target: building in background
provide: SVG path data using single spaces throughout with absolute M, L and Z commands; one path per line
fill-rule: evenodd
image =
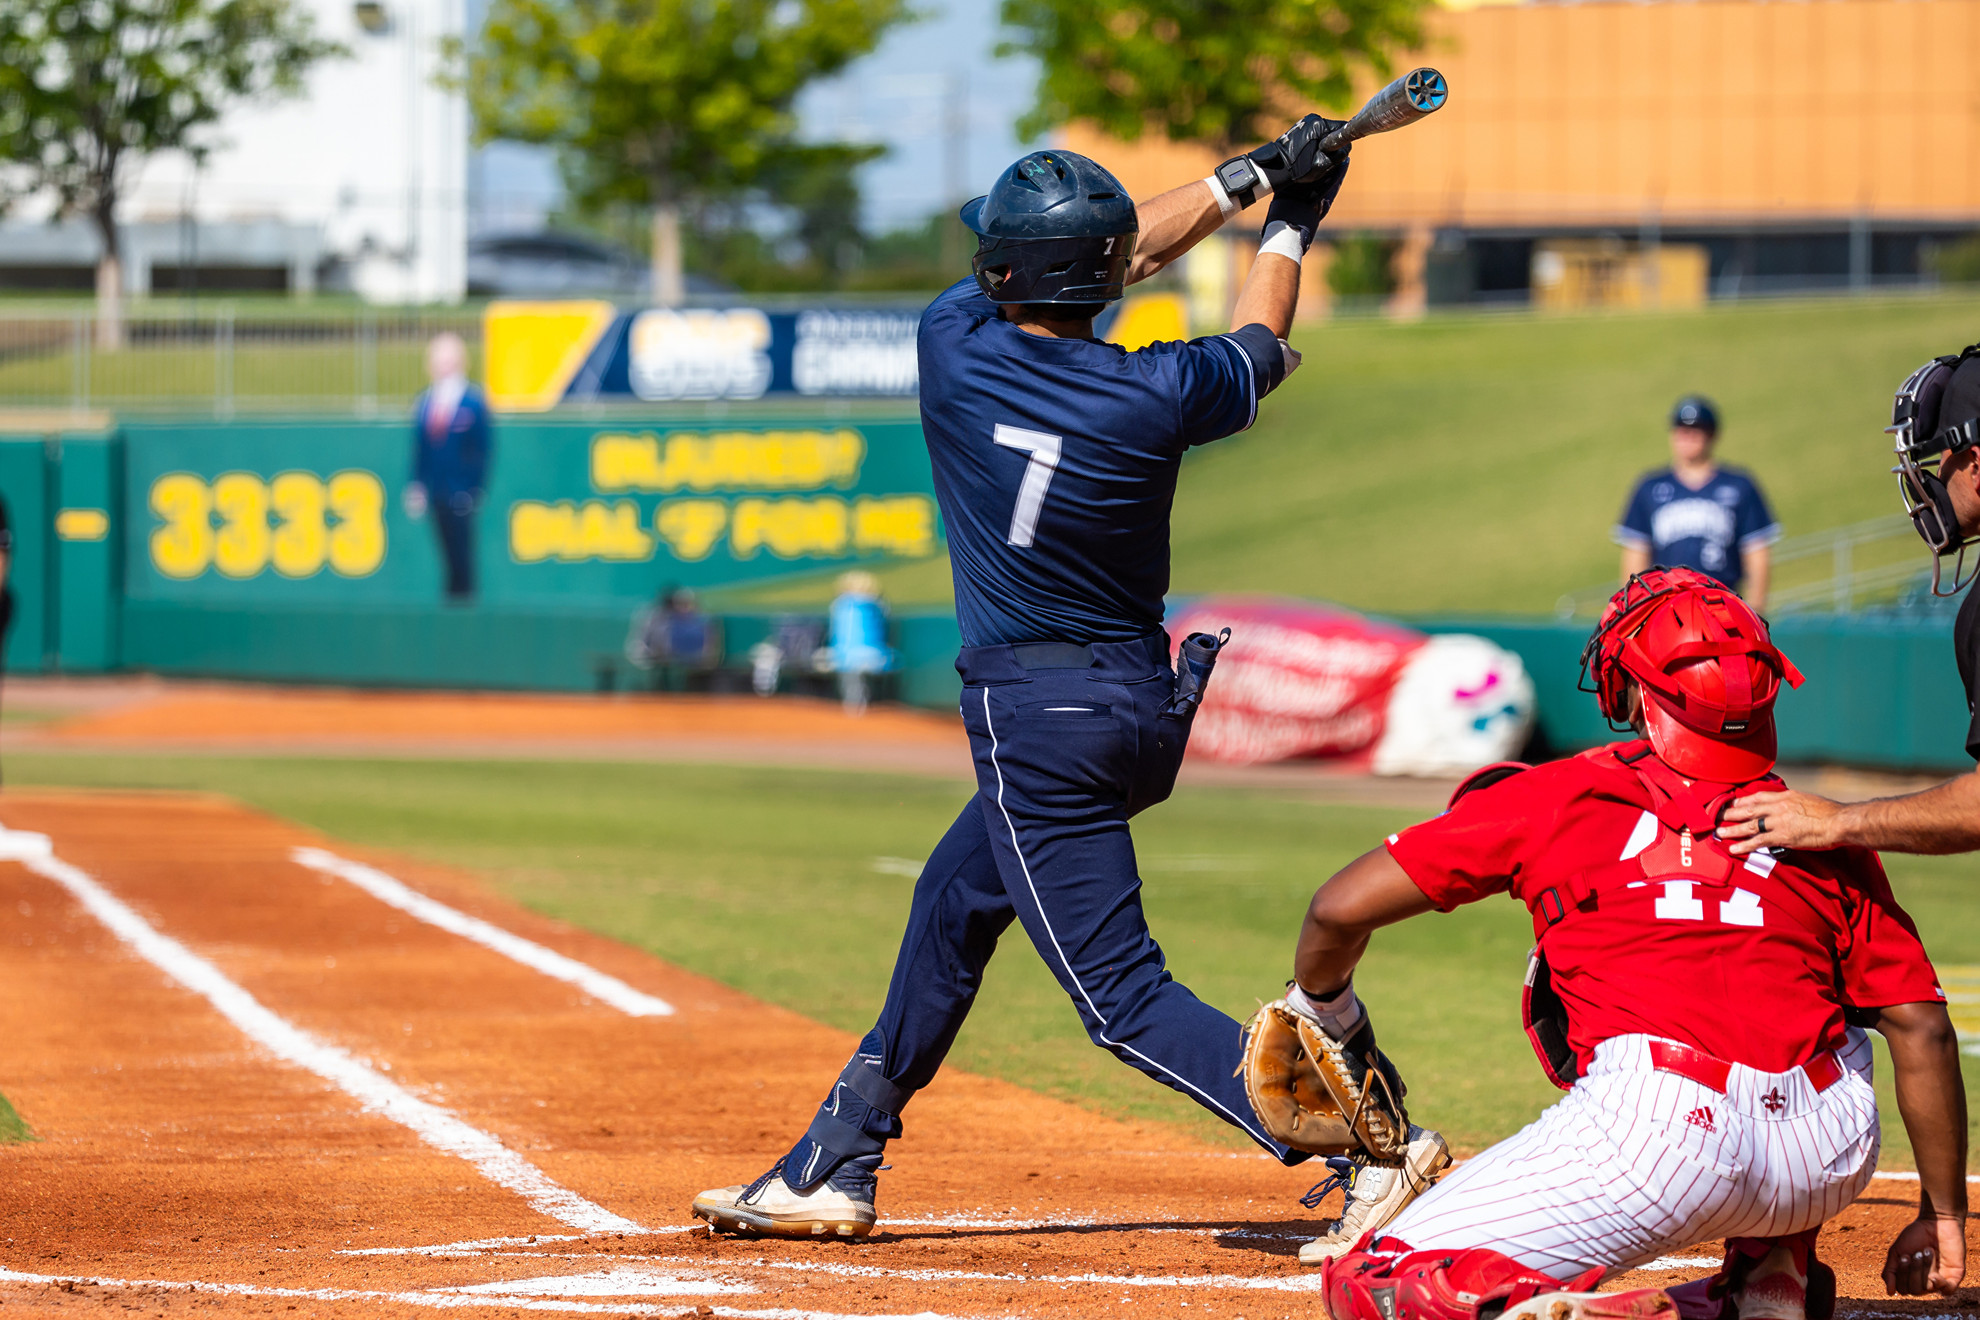
M 1980 0 L 1819 0 L 1799 5 L 1734 1 L 1488 5 L 1434 13 L 1421 61 L 1442 68 L 1451 84 L 1450 104 L 1431 121 L 1357 146 L 1354 173 L 1329 221 L 1330 230 L 1370 230 L 1397 240 L 1398 299 L 1407 304 L 1528 299 L 1538 282 L 1614 290 L 1616 300 L 1690 302 L 1679 283 L 1700 278 L 1711 297 L 1918 281 L 1934 248 L 1980 230 L 1980 101 L 1964 90 L 1980 40 Z M 1136 196 L 1148 196 L 1215 165 L 1212 151 L 1150 139 L 1123 145 L 1074 126 L 1065 143 L 1108 164 Z M 1697 261 L 1654 258 L 1662 246 L 1697 249 Z
M 466 31 L 466 0 L 295 0 L 315 14 L 317 31 L 348 46 L 352 58 L 324 61 L 310 73 L 305 93 L 296 99 L 235 109 L 208 138 L 216 144 L 201 168 L 175 152 L 146 163 L 124 205 L 126 290 L 131 294 L 350 291 L 378 303 L 456 302 L 466 294 L 469 127 L 463 98 L 437 87 L 442 43 Z M 98 240 L 80 221 L 53 225 L 29 211 L 0 227 L 0 289 L 86 290 L 92 287 Z

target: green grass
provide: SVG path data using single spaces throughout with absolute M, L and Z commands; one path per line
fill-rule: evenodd
M 1561 594 L 1611 578 L 1618 562 L 1609 534 L 1636 475 L 1669 462 L 1665 420 L 1676 397 L 1696 390 L 1718 402 L 1725 425 L 1720 458 L 1756 472 L 1789 536 L 1899 512 L 1883 428 L 1895 386 L 1922 361 L 1980 338 L 1980 295 L 1960 294 L 1730 304 L 1682 314 L 1446 314 L 1407 324 L 1355 319 L 1297 331 L 1303 367 L 1264 404 L 1252 431 L 1196 451 L 1185 467 L 1174 512 L 1173 589 L 1183 593 L 1257 591 L 1321 598 L 1380 613 L 1549 611 Z M 890 569 L 886 584 L 898 605 L 937 605 L 949 599 L 945 562 Z M 829 595 L 829 578 L 768 587 L 764 603 L 792 604 Z
M 0 1145 L 32 1141 L 37 1140 L 31 1130 L 4 1095 L 0 1095 Z
M 349 339 L 329 345 L 237 345 L 226 373 L 212 344 L 184 347 L 133 346 L 117 353 L 91 352 L 86 393 L 92 407 L 168 403 L 209 407 L 220 394 L 241 402 L 265 401 L 291 407 L 329 407 L 346 412 L 362 390 L 357 346 Z M 37 405 L 67 404 L 79 389 L 70 345 L 63 343 L 44 352 L 0 357 L 0 402 Z M 406 406 L 425 385 L 424 343 L 410 340 L 377 345 L 370 390 L 382 408 Z
M 611 936 L 848 1032 L 863 1032 L 879 1009 L 912 882 L 876 869 L 875 858 L 923 859 L 966 798 L 960 782 L 777 769 L 619 764 L 35 756 L 10 757 L 11 783 L 190 788 L 219 791 L 347 840 L 471 868 L 529 907 Z M 1135 822 L 1150 920 L 1177 977 L 1208 1001 L 1240 1017 L 1283 984 L 1300 915 L 1317 881 L 1410 819 L 1408 813 L 1285 801 L 1257 791 L 1192 789 Z M 1531 932 L 1525 912 L 1510 902 L 1494 901 L 1383 931 L 1358 979 L 1385 1040 L 1411 1081 L 1413 1112 L 1467 1147 L 1511 1133 L 1553 1099 L 1518 1027 L 1519 985 Z M 1112 1115 L 1174 1123 L 1207 1140 L 1237 1145 L 1229 1129 L 1093 1048 L 1038 957 L 1013 927 L 951 1060 Z M 1980 907 L 1972 903 L 1972 864 L 1961 859 L 1895 859 L 1893 879 L 1943 963 L 1980 963 Z M 1889 1100 L 1886 1068 L 1887 1161 L 1903 1166 L 1910 1155 Z

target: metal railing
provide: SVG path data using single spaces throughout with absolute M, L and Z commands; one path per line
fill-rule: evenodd
M 1770 616 L 1815 612 L 1846 614 L 1872 608 L 1887 608 L 1913 596 L 1930 575 L 1929 559 L 1907 516 L 1894 514 L 1866 521 L 1784 539 L 1774 545 L 1766 613 Z M 1562 620 L 1596 619 L 1617 587 L 1613 581 L 1563 594 L 1556 603 L 1555 615 Z
M 300 410 L 368 416 L 405 409 L 425 384 L 424 353 L 431 336 L 451 329 L 478 350 L 481 320 L 474 313 L 368 310 L 313 312 L 222 303 L 178 310 L 139 309 L 124 317 L 124 347 L 109 351 L 100 348 L 94 311 L 0 313 L 0 407 L 74 410 L 111 409 L 227 416 Z

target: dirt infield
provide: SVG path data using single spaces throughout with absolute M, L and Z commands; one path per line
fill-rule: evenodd
M 883 704 L 851 718 L 835 703 L 812 698 L 692 695 L 476 693 L 302 688 L 120 676 L 106 679 L 18 678 L 7 681 L 7 711 L 17 718 L 0 731 L 0 749 L 49 752 L 637 760 L 873 770 L 968 779 L 975 775 L 961 723 L 951 714 Z M 1431 811 L 1443 807 L 1455 780 L 1374 777 L 1354 760 L 1227 766 L 1193 755 L 1184 764 L 1182 784 L 1258 788 L 1305 800 Z M 1782 768 L 1790 785 L 1849 801 L 1917 789 L 1937 781 L 1933 776 L 1866 773 L 1832 767 Z
M 853 1044 L 852 1038 L 490 897 L 469 876 L 331 842 L 218 799 L 182 795 L 10 793 L 1 806 L 0 897 L 8 956 L 0 960 L 0 1082 L 41 1140 L 0 1149 L 0 1302 L 9 1314 L 269 1312 L 389 1317 L 435 1311 L 761 1317 L 1114 1315 L 1320 1316 L 1316 1276 L 1292 1260 L 1308 1220 L 1294 1199 L 1312 1179 L 1257 1156 L 1200 1148 L 1169 1131 L 1107 1120 L 993 1080 L 947 1074 L 916 1102 L 882 1185 L 883 1232 L 862 1246 L 711 1240 L 684 1212 L 697 1189 L 752 1176 L 779 1154 Z M 1973 1313 L 1980 1290 L 1952 1304 L 1885 1301 L 1873 1277 L 1885 1240 L 1908 1213 L 1909 1185 L 1883 1181 L 1824 1238 L 1843 1275 L 1844 1315 Z M 1653 1278 L 1671 1281 L 1701 1273 L 1708 1245 Z M 335 855 L 296 861 L 298 845 Z
M 34 717 L 5 729 L 5 749 L 68 752 L 638 760 L 874 770 L 969 779 L 975 776 L 967 741 L 956 715 L 893 705 L 874 706 L 861 716 L 848 716 L 838 704 L 814 698 L 632 694 L 595 695 L 354 690 L 140 680 L 25 680 L 9 685 L 9 708 Z M 1258 766 L 1225 766 L 1195 756 L 1184 765 L 1184 783 L 1262 786 L 1303 798 L 1425 810 L 1442 806 L 1454 781 L 1373 778 L 1360 765 L 1310 761 Z

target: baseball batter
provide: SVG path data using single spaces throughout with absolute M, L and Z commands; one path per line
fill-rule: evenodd
M 703 1192 L 692 1211 L 718 1231 L 860 1238 L 875 1225 L 875 1174 L 911 1097 L 934 1077 L 968 1012 L 996 943 L 1015 919 L 1068 993 L 1094 1043 L 1200 1104 L 1288 1163 L 1303 1159 L 1261 1131 L 1239 1080 L 1240 1026 L 1172 979 L 1144 918 L 1129 818 L 1170 794 L 1217 639 L 1193 638 L 1179 679 L 1161 623 L 1169 573 L 1169 513 L 1184 452 L 1251 426 L 1261 402 L 1299 362 L 1287 344 L 1303 257 L 1348 168 L 1317 148 L 1336 122 L 1309 115 L 1278 139 L 1138 208 L 1113 176 L 1089 159 L 1057 149 L 1026 154 L 961 213 L 979 239 L 973 275 L 935 299 L 919 326 L 921 414 L 953 563 L 964 687 L 961 705 L 979 788 L 921 870 L 883 1011 L 790 1152 L 752 1183 Z M 1246 205 L 1270 192 L 1268 224 L 1227 334 L 1127 351 L 1094 338 L 1093 318 L 1129 284 L 1163 269 Z
M 1875 1170 L 1880 1135 L 1865 1025 L 1886 1036 L 1896 1072 L 1896 1095 L 1920 1170 L 1921 1210 L 1890 1248 L 1884 1279 L 1896 1293 L 1950 1292 L 1963 1279 L 1966 1119 L 1955 1036 L 1930 962 L 1871 851 L 1761 852 L 1736 860 L 1712 830 L 1739 791 L 1775 784 L 1772 706 L 1780 684 L 1801 682 L 1757 615 L 1722 584 L 1685 568 L 1635 576 L 1613 599 L 1584 656 L 1604 713 L 1641 736 L 1566 760 L 1507 774 L 1459 796 L 1447 814 L 1405 831 L 1341 871 L 1316 893 L 1298 943 L 1294 1005 L 1339 1040 L 1367 1020 L 1351 979 L 1375 929 L 1507 892 L 1532 912 L 1537 946 L 1526 989 L 1529 1032 L 1551 1077 L 1569 1093 L 1526 1129 L 1459 1167 L 1323 1267 L 1334 1320 L 1470 1320 L 1503 1304 L 1506 1318 L 1713 1316 L 1753 1320 L 1822 1320 L 1833 1298 L 1833 1278 L 1811 1254 L 1817 1229 L 1863 1191 Z M 1675 1291 L 1588 1292 L 1600 1279 L 1700 1241 L 1726 1238 L 1727 1260 L 1717 1277 Z

